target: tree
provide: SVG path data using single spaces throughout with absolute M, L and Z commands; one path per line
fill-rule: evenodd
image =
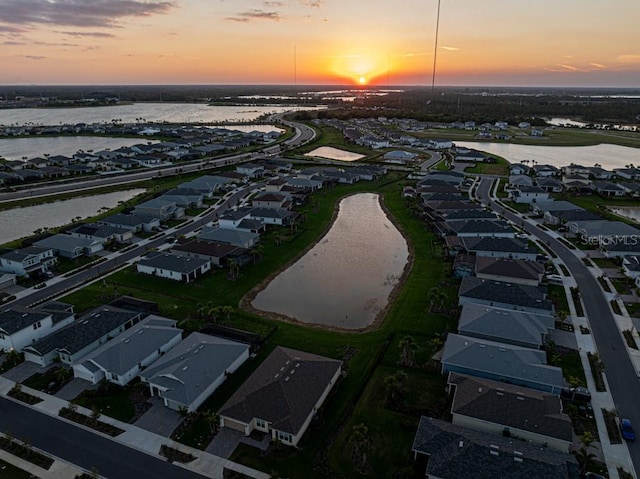
M 366 474 L 368 469 L 367 454 L 371 447 L 371 439 L 368 432 L 368 428 L 363 422 L 352 427 L 350 441 L 352 449 L 352 456 L 354 463 L 355 469 L 362 474 Z
M 64 383 L 69 376 L 70 375 L 70 371 L 64 367 L 60 366 L 62 367 L 58 367 L 54 372 L 54 374 L 55 380 L 59 383 Z
M 384 383 L 386 391 L 386 402 L 388 405 L 392 404 L 401 397 L 405 389 L 405 384 L 408 377 L 404 371 L 396 371 L 396 373 L 390 375 L 385 378 Z
M 208 410 L 204 411 L 201 411 L 199 414 L 202 420 L 209 425 L 210 430 L 212 434 L 216 434 L 215 433 L 219 426 L 219 415 L 215 411 Z
M 592 433 L 589 431 L 587 431 L 580 437 L 581 447 L 575 454 L 579 467 L 581 478 L 586 473 L 589 468 L 593 463 L 596 456 L 593 452 L 589 452 L 589 448 L 594 447 L 593 445 L 594 439 Z
M 415 359 L 415 352 L 417 345 L 413 337 L 408 335 L 399 342 L 399 346 L 401 350 L 401 357 L 399 363 L 401 366 L 410 367 L 414 365 Z

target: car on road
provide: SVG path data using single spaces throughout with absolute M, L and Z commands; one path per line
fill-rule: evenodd
M 621 433 L 624 439 L 628 441 L 635 441 L 635 433 L 630 420 L 623 417 L 620 421 L 620 427 Z
M 549 274 L 551 275 L 546 275 L 547 280 L 551 282 L 560 283 L 564 282 L 563 281 L 563 277 L 561 275 L 557 274 Z

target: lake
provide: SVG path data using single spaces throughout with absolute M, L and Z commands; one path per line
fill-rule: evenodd
M 337 218 L 326 235 L 300 259 L 278 275 L 253 299 L 252 306 L 257 309 L 279 314 L 307 324 L 323 325 L 343 329 L 361 329 L 372 325 L 381 311 L 387 306 L 390 294 L 399 281 L 409 258 L 408 246 L 404 238 L 382 210 L 377 194 L 368 193 L 349 196 L 340 202 Z
M 0 211 L 0 245 L 5 243 L 32 235 L 35 230 L 45 228 L 53 228 L 72 223 L 73 219 L 79 217 L 83 219 L 97 215 L 103 207 L 110 208 L 116 207 L 120 201 L 126 201 L 146 191 L 140 188 L 128 190 L 83 197 L 26 207 Z
M 227 106 L 211 106 L 204 104 L 178 103 L 133 103 L 135 104 L 99 107 L 65 108 L 0 109 L 0 125 L 20 125 L 31 124 L 52 126 L 61 124 L 94 123 L 110 123 L 114 120 L 126 123 L 149 122 L 194 123 L 249 122 L 263 115 L 303 109 L 308 110 L 320 109 L 325 107 L 301 107 L 285 105 L 271 105 L 263 106 L 249 105 Z
M 32 136 L 31 137 L 0 139 L 0 156 L 8 160 L 22 160 L 24 156 L 29 159 L 37 157 L 43 157 L 43 154 L 71 156 L 80 150 L 97 152 L 106 149 L 114 150 L 123 147 L 131 146 L 136 144 L 157 143 L 157 141 L 148 139 L 143 137 L 137 138 L 118 138 L 82 136 L 38 137 Z
M 632 220 L 640 224 L 640 207 L 608 207 L 612 212 L 616 214 Z
M 323 146 L 315 149 L 305 154 L 304 156 L 313 157 L 317 157 L 335 160 L 350 162 L 356 161 L 365 157 L 365 155 L 363 155 L 332 147 Z
M 511 163 L 519 163 L 525 161 L 534 161 L 538 164 L 548 164 L 558 167 L 567 166 L 571 163 L 580 164 L 586 166 L 592 166 L 597 163 L 606 169 L 622 168 L 631 163 L 637 166 L 640 162 L 640 149 L 608 144 L 575 147 L 525 145 L 505 143 L 459 142 L 454 142 L 458 146 L 480 150 L 503 157 Z

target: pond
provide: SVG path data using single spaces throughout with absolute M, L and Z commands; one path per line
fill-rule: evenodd
M 533 161 L 537 164 L 548 164 L 558 167 L 567 166 L 572 163 L 589 166 L 600 164 L 603 169 L 623 168 L 630 163 L 637 165 L 640 158 L 640 149 L 610 144 L 602 144 L 590 146 L 581 146 L 577 147 L 563 146 L 525 145 L 504 143 L 456 142 L 456 146 L 480 150 L 503 157 L 511 163 L 529 162 Z
M 378 194 L 367 193 L 350 196 L 341 201 L 337 218 L 328 233 L 300 259 L 273 279 L 253 300 L 252 306 L 259 310 L 274 313 L 305 323 L 352 330 L 366 328 L 373 324 L 388 304 L 391 293 L 400 280 L 409 258 L 407 242 L 382 210 Z
M 621 216 L 634 221 L 640 223 L 640 207 L 608 207 L 614 213 Z
M 59 227 L 70 223 L 76 218 L 87 218 L 98 214 L 102 208 L 114 208 L 122 201 L 126 201 L 146 191 L 140 188 L 65 200 L 31 206 L 0 211 L 0 245 L 32 235 L 38 229 Z
M 325 158 L 328 159 L 351 162 L 359 160 L 365 157 L 365 155 L 355 153 L 331 147 L 324 146 L 315 149 L 305 154 L 304 156 Z

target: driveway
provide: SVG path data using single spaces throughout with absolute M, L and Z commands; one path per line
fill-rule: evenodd
M 65 400 L 70 401 L 74 399 L 80 394 L 84 391 L 90 389 L 95 389 L 99 386 L 93 384 L 89 381 L 77 378 L 74 378 L 67 384 L 56 393 L 55 396 L 61 399 Z
M 162 399 L 154 397 L 149 400 L 153 405 L 133 424 L 143 429 L 168 438 L 183 419 L 178 412 L 164 406 Z
M 42 367 L 34 363 L 28 361 L 24 361 L 24 362 L 11 369 L 3 374 L 2 376 L 10 380 L 17 382 L 23 382 L 31 376 L 36 373 L 44 373 L 53 366 Z
M 205 451 L 211 454 L 228 459 L 240 443 L 246 444 L 257 448 L 262 451 L 266 451 L 270 443 L 270 436 L 266 433 L 259 439 L 255 439 L 251 437 L 245 437 L 242 432 L 223 426 L 205 450 Z

